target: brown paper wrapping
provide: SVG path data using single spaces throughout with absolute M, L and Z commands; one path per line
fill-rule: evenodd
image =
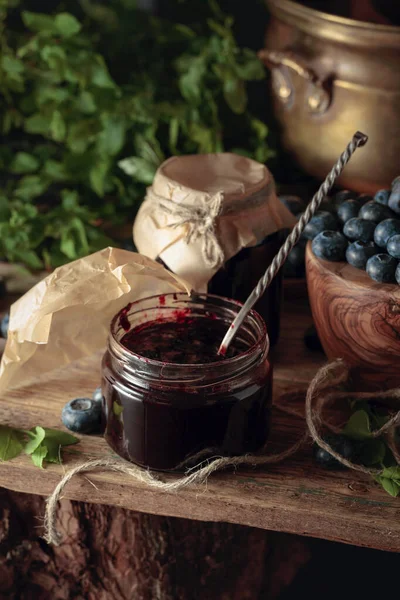
M 105 347 L 112 317 L 129 302 L 151 295 L 179 291 L 190 291 L 190 286 L 149 258 L 128 251 L 112 248 L 106 249 L 58 268 L 32 288 L 11 307 L 8 337 L 0 368 L 0 393 L 10 387 L 17 387 L 27 384 L 39 375 L 91 354 Z
M 291 228 L 297 221 L 276 196 L 274 181 L 271 173 L 264 165 L 248 158 L 230 153 L 213 154 L 180 156 L 169 158 L 158 169 L 153 184 L 140 208 L 134 224 L 134 241 L 139 252 L 154 259 L 160 257 L 171 270 L 190 283 L 193 289 L 199 292 L 206 292 L 208 283 L 221 265 L 210 266 L 205 259 L 203 249 L 203 235 L 187 244 L 188 223 L 175 226 L 180 217 L 161 210 L 163 198 L 167 200 L 169 209 L 174 201 L 178 213 L 181 205 L 193 208 L 194 218 L 196 209 L 210 207 L 218 198 L 222 197 L 222 211 L 215 221 L 215 233 L 226 262 L 243 248 L 254 246 L 261 242 L 269 235 L 283 228 Z

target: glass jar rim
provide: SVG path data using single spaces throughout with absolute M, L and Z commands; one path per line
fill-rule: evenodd
M 178 299 L 183 300 L 208 299 L 221 301 L 227 304 L 231 307 L 236 307 L 238 312 L 243 305 L 241 302 L 220 295 L 203 293 L 193 293 L 189 295 L 184 292 L 171 292 L 171 293 L 151 295 L 129 303 L 114 316 L 111 322 L 110 329 L 111 338 L 118 348 L 119 352 L 151 367 L 160 368 L 164 366 L 171 367 L 193 369 L 209 369 L 221 367 L 223 365 L 227 368 L 232 367 L 246 359 L 250 359 L 264 342 L 263 354 L 268 355 L 270 347 L 269 338 L 265 321 L 257 311 L 252 309 L 247 316 L 242 327 L 248 323 L 249 319 L 253 319 L 258 329 L 257 336 L 255 342 L 244 351 L 235 356 L 218 361 L 203 363 L 175 363 L 147 358 L 129 349 L 116 339 L 115 334 L 120 319 L 123 314 L 128 315 L 130 310 L 134 307 L 138 307 L 142 303 L 160 299 L 162 297 L 164 302 L 168 298 L 178 301 Z M 160 303 L 160 309 L 164 305 Z M 164 319 L 170 322 L 174 320 Z

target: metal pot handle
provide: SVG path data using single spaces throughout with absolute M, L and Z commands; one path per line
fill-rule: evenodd
M 321 114 L 327 110 L 331 102 L 331 98 L 330 94 L 326 88 L 326 81 L 322 80 L 313 70 L 305 66 L 301 60 L 291 51 L 275 51 L 264 49 L 259 51 L 258 56 L 272 72 L 274 89 L 281 101 L 285 104 L 291 103 L 294 95 L 294 88 L 292 84 L 287 69 L 291 70 L 304 79 L 310 82 L 310 86 L 308 91 L 306 100 L 308 108 L 312 113 Z

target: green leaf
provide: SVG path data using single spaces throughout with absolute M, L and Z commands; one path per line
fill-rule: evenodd
M 40 270 L 43 266 L 42 262 L 34 250 L 19 250 L 15 249 L 14 252 L 14 260 L 22 262 L 28 267 L 33 270 Z
M 63 163 L 50 159 L 44 163 L 43 173 L 48 177 L 54 181 L 61 182 L 59 181 L 64 181 L 68 179 L 68 175 L 65 170 Z
M 96 192 L 98 196 L 103 197 L 105 189 L 105 184 L 109 169 L 109 161 L 103 161 L 97 163 L 90 171 L 89 176 L 90 182 L 92 189 Z
M 242 54 L 243 62 L 237 62 L 235 65 L 235 71 L 238 77 L 244 80 L 248 81 L 261 80 L 265 78 L 265 70 L 263 65 L 261 61 L 253 51 L 247 49 L 243 49 Z
M 109 73 L 108 69 L 104 60 L 100 55 L 96 55 L 96 61 L 92 67 L 91 78 L 91 83 L 96 86 L 100 88 L 109 88 L 114 89 L 116 86 Z
M 36 157 L 31 154 L 24 152 L 18 152 L 15 156 L 10 166 L 10 170 L 12 173 L 21 174 L 36 172 L 40 164 Z
M 0 461 L 6 461 L 11 459 L 17 456 L 22 452 L 23 448 L 23 434 L 9 427 L 0 424 Z
M 385 458 L 386 451 L 386 447 L 385 443 L 381 440 L 377 439 L 371 439 L 364 442 L 360 451 L 360 459 L 363 464 L 368 466 L 377 464 L 381 465 Z
M 118 162 L 118 166 L 128 175 L 132 176 L 135 180 L 147 184 L 152 184 L 156 170 L 156 166 L 139 157 L 130 157 L 122 160 Z
M 103 122 L 103 130 L 99 135 L 97 141 L 97 146 L 100 153 L 111 156 L 117 155 L 123 147 L 125 139 L 125 119 L 117 115 L 105 115 L 102 120 Z
M 25 120 L 24 128 L 27 133 L 36 134 L 40 134 L 46 136 L 50 133 L 50 128 L 51 118 L 48 116 L 37 113 L 37 114 L 33 115 Z
M 398 496 L 400 492 L 400 483 L 396 482 L 396 481 L 379 476 L 378 475 L 377 479 L 384 489 L 388 494 L 394 497 Z
M 48 15 L 41 13 L 35 13 L 27 11 L 22 11 L 21 15 L 23 22 L 27 28 L 34 32 L 43 33 L 52 33 L 56 31 L 55 23 L 52 17 Z
M 43 468 L 43 461 L 46 457 L 48 453 L 48 449 L 46 446 L 40 445 L 40 446 L 36 448 L 34 452 L 31 453 L 31 458 L 34 465 L 40 468 Z
M 66 446 L 75 444 L 79 442 L 78 438 L 70 434 L 60 430 L 56 430 L 47 428 L 44 428 L 45 436 L 44 443 L 50 442 L 54 442 L 61 446 Z
M 78 194 L 76 190 L 71 190 L 65 189 L 61 191 L 62 203 L 62 207 L 67 211 L 72 211 L 78 207 L 79 199 L 79 198 Z
M 177 154 L 177 145 L 179 133 L 179 120 L 177 117 L 173 117 L 170 121 L 169 126 L 169 145 L 170 149 L 173 154 Z
M 64 120 L 59 110 L 54 110 L 51 122 L 50 127 L 51 134 L 53 139 L 58 142 L 62 142 L 65 138 L 66 134 L 66 125 Z
M 343 433 L 352 439 L 361 440 L 367 439 L 371 437 L 371 431 L 369 417 L 367 413 L 363 410 L 359 410 L 352 415 L 347 423 L 344 428 Z
M 35 198 L 39 196 L 45 192 L 48 187 L 49 183 L 37 175 L 27 175 L 20 180 L 17 187 L 14 191 L 14 195 L 19 198 L 23 200 L 30 200 Z
M 225 100 L 233 112 L 237 114 L 241 114 L 245 111 L 247 104 L 247 95 L 244 82 L 238 78 L 231 76 L 231 77 L 224 79 L 223 90 Z
M 83 91 L 77 99 L 76 102 L 77 109 L 81 112 L 85 114 L 92 114 L 96 111 L 97 107 L 94 98 L 93 94 L 87 91 Z
M 400 483 L 400 467 L 398 466 L 394 466 L 392 467 L 388 467 L 384 469 L 382 473 L 382 477 L 392 479 Z
M 66 55 L 64 50 L 61 46 L 57 45 L 46 45 L 41 49 L 40 54 L 42 59 L 47 63 L 49 67 L 57 72 L 61 76 L 63 72 L 66 60 Z
M 191 102 L 198 104 L 200 102 L 201 98 L 202 81 L 206 73 L 206 66 L 203 57 L 197 57 L 192 59 L 189 65 L 187 72 L 182 75 L 179 80 L 179 85 L 182 96 Z
M 30 455 L 37 450 L 42 443 L 45 437 L 45 431 L 41 426 L 37 426 L 26 432 L 30 438 L 25 446 L 24 450 L 26 454 Z
M 20 75 L 24 70 L 24 65 L 22 61 L 10 55 L 3 55 L 1 58 L 1 65 L 3 69 L 7 74 L 11 76 Z
M 69 13 L 65 12 L 58 14 L 55 19 L 55 26 L 60 35 L 67 38 L 76 35 L 81 29 L 81 25 L 75 17 Z

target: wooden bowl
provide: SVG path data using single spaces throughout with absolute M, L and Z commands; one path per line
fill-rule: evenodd
M 306 251 L 307 280 L 310 302 L 315 325 L 328 359 L 342 358 L 353 367 L 353 377 L 362 388 L 373 390 L 400 387 L 400 286 L 395 284 L 380 284 L 372 281 L 366 273 L 343 262 L 336 263 L 318 259 L 313 253 L 309 242 Z

